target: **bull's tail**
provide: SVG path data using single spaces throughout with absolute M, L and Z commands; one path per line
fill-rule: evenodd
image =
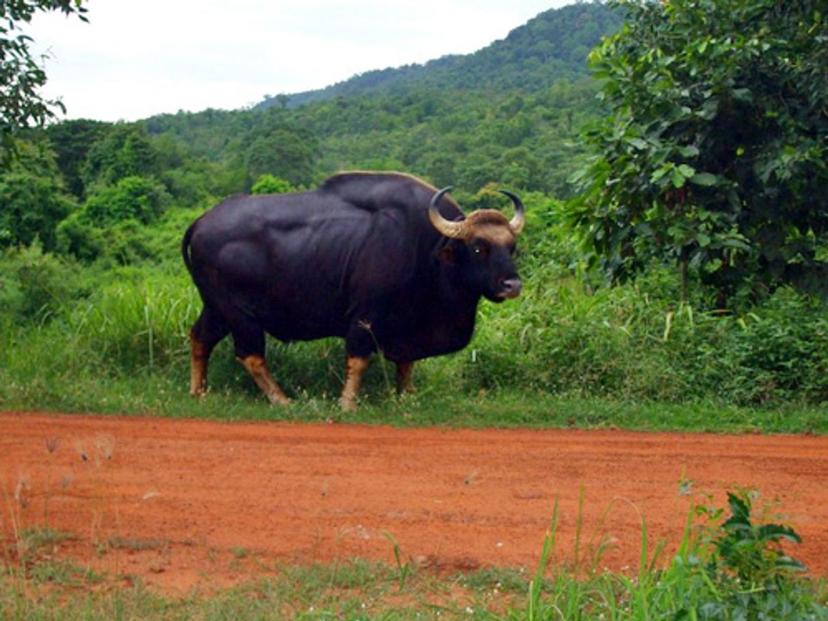
M 192 276 L 192 268 L 190 252 L 190 242 L 193 234 L 196 222 L 194 222 L 186 231 L 182 240 L 181 250 L 184 263 L 188 271 Z

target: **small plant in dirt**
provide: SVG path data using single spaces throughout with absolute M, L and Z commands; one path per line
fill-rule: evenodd
M 18 549 L 20 553 L 19 561 L 24 564 L 30 564 L 37 561 L 38 558 L 44 555 L 53 555 L 56 551 L 60 543 L 72 540 L 76 538 L 74 534 L 57 530 L 47 526 L 45 527 L 34 527 L 23 530 L 20 534 L 20 539 L 18 543 Z
M 90 586 L 102 582 L 105 577 L 89 568 L 80 566 L 67 560 L 46 560 L 33 566 L 29 572 L 32 579 L 35 583 L 60 585 L 70 587 L 77 587 Z
M 782 542 L 801 543 L 801 538 L 790 526 L 772 523 L 768 524 L 755 524 L 751 517 L 752 506 L 751 493 L 730 493 L 728 499 L 731 515 L 721 526 L 722 533 L 715 541 L 716 557 L 720 564 L 730 570 L 744 583 L 760 584 L 787 578 L 792 571 L 802 571 L 806 568 L 798 561 L 789 556 L 782 547 Z
M 722 508 L 695 505 L 688 516 L 684 535 L 674 559 L 664 568 L 657 561 L 663 543 L 650 554 L 646 525 L 642 517 L 641 555 L 639 569 L 633 576 L 597 570 L 598 559 L 582 574 L 550 562 L 555 556 L 557 509 L 553 512 L 552 524 L 545 538 L 537 570 L 529 584 L 525 607 L 511 610 L 507 617 L 514 620 L 589 619 L 637 620 L 642 619 L 705 620 L 828 620 L 828 608 L 819 585 L 801 575 L 803 566 L 786 552 L 782 545 L 800 543 L 800 537 L 790 526 L 757 520 L 752 514 L 754 496 L 747 492 L 728 493 L 729 517 Z M 694 523 L 701 515 L 705 521 L 694 528 Z
M 805 570 L 804 565 L 788 554 L 782 544 L 799 544 L 802 538 L 788 525 L 776 523 L 758 523 L 752 515 L 754 495 L 748 492 L 729 492 L 728 497 L 730 516 L 713 532 L 712 551 L 703 571 L 715 587 L 711 589 L 713 597 L 697 608 L 709 618 L 772 619 L 828 618 L 828 608 L 814 606 L 811 611 L 801 605 L 808 600 L 805 582 L 797 575 Z

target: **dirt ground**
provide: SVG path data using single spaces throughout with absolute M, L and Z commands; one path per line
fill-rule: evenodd
M 581 557 L 610 542 L 598 565 L 620 571 L 637 569 L 644 515 L 651 545 L 661 539 L 677 545 L 691 503 L 710 498 L 723 507 L 726 490 L 755 486 L 774 511 L 803 536 L 803 544 L 790 551 L 815 574 L 828 575 L 828 441 L 827 437 L 640 433 L 609 431 L 395 429 L 387 427 L 266 423 L 227 423 L 150 418 L 0 413 L 0 482 L 3 499 L 2 527 L 9 542 L 13 524 L 20 530 L 46 524 L 75 536 L 53 551 L 130 581 L 136 577 L 167 591 L 222 587 L 274 571 L 279 563 L 327 562 L 359 556 L 394 564 L 392 536 L 406 560 L 439 570 L 467 570 L 489 566 L 535 566 L 556 498 L 560 508 L 555 562 L 573 563 L 579 496 L 583 490 Z

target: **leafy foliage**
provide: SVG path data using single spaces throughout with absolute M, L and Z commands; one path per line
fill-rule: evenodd
M 38 91 L 46 82 L 46 73 L 32 56 L 29 47 L 32 39 L 20 31 L 21 23 L 29 23 L 36 12 L 58 10 L 66 14 L 77 14 L 84 22 L 86 9 L 82 6 L 82 0 L 4 0 L 0 5 L 0 70 L 0 169 L 7 167 L 14 152 L 14 133 L 32 124 L 41 126 L 54 115 L 53 108 L 64 109 L 59 101 L 44 99 Z
M 295 189 L 288 181 L 270 174 L 266 174 L 259 177 L 253 185 L 251 189 L 251 194 L 280 194 L 295 191 Z
M 32 244 L 37 239 L 46 250 L 54 250 L 56 243 L 55 232 L 58 225 L 74 208 L 74 203 L 64 191 L 62 179 L 55 164 L 54 155 L 45 143 L 32 144 L 22 143 L 16 147 L 18 156 L 8 169 L 0 174 L 0 247 Z
M 56 314 L 65 310 L 66 305 L 87 294 L 87 289 L 80 281 L 78 266 L 73 262 L 43 251 L 40 245 L 36 243 L 30 246 L 17 249 L 7 249 L 0 256 L 0 319 L 7 318 L 15 322 L 42 322 Z
M 123 249 L 124 243 L 130 246 L 130 240 L 139 241 L 138 228 L 156 221 L 169 203 L 170 198 L 163 185 L 153 180 L 137 176 L 122 177 L 115 185 L 105 187 L 88 198 L 81 208 L 73 213 L 59 225 L 57 231 L 58 245 L 61 251 L 83 259 L 92 260 L 103 254 L 106 247 L 122 247 L 114 253 L 125 259 L 131 255 L 146 256 L 145 252 L 133 249 L 128 252 Z
M 256 128 L 250 135 L 249 142 L 244 151 L 245 167 L 249 175 L 254 178 L 264 174 L 275 174 L 295 185 L 308 184 L 312 179 L 315 161 L 318 153 L 317 143 L 312 133 L 280 122 L 276 119 L 265 119 L 265 123 Z M 272 124 L 276 126 L 267 127 Z
M 82 179 L 85 188 L 105 186 L 116 182 L 125 177 L 134 176 L 148 177 L 158 175 L 162 169 L 161 154 L 155 144 L 151 141 L 142 127 L 132 124 L 118 124 L 99 134 L 99 138 L 89 147 L 82 170 Z
M 603 81 L 603 96 L 613 114 L 595 124 L 585 136 L 599 155 L 578 176 L 583 193 L 574 203 L 573 221 L 581 230 L 587 244 L 612 278 L 624 278 L 644 268 L 652 259 L 673 261 L 700 272 L 703 279 L 718 286 L 723 298 L 744 287 L 753 292 L 766 291 L 786 282 L 812 289 L 823 288 L 826 264 L 822 257 L 828 232 L 828 116 L 828 83 L 823 72 L 828 60 L 828 24 L 822 1 L 778 3 L 772 0 L 679 0 L 661 3 L 627 0 L 620 3 L 630 15 L 622 31 L 602 44 L 590 57 L 594 75 Z
M 85 189 L 83 177 L 83 170 L 87 163 L 87 157 L 93 144 L 104 135 L 110 125 L 101 121 L 87 120 L 68 120 L 60 123 L 50 124 L 46 129 L 47 136 L 57 156 L 57 162 L 69 192 L 79 199 L 83 198 Z
M 749 494 L 729 492 L 728 503 L 732 515 L 721 526 L 722 533 L 715 541 L 717 559 L 726 567 L 733 571 L 739 579 L 748 584 L 764 584 L 777 581 L 792 570 L 801 571 L 805 568 L 801 563 L 790 557 L 781 547 L 782 542 L 801 543 L 801 538 L 790 526 L 773 523 L 758 525 L 753 523 L 751 518 L 752 502 Z
M 109 379 L 141 371 L 156 382 L 155 368 L 174 378 L 186 372 L 186 334 L 197 300 L 179 258 L 180 235 L 199 214 L 226 195 L 242 191 L 281 192 L 311 185 L 340 169 L 397 169 L 420 175 L 439 186 L 455 184 L 455 196 L 465 208 L 503 208 L 502 186 L 520 191 L 527 206 L 528 225 L 520 243 L 524 294 L 516 305 L 482 305 L 475 341 L 466 351 L 420 365 L 432 399 L 438 394 L 479 395 L 495 390 L 637 402 L 709 404 L 764 407 L 828 402 L 828 316 L 823 303 L 783 286 L 762 300 L 743 300 L 728 314 L 710 311 L 714 295 L 703 285 L 678 306 L 681 288 L 676 277 L 659 266 L 652 241 L 636 241 L 636 255 L 622 258 L 649 268 L 618 288 L 595 287 L 602 280 L 588 266 L 566 222 L 571 207 L 558 201 L 571 191 L 565 178 L 585 161 L 586 151 L 576 138 L 579 124 L 602 114 L 596 86 L 586 80 L 559 80 L 522 89 L 457 88 L 421 86 L 317 101 L 303 106 L 163 115 L 135 123 L 66 122 L 28 133 L 20 165 L 0 178 L 2 246 L 25 246 L 9 252 L 2 267 L 20 275 L 16 261 L 31 249 L 81 272 L 71 291 L 55 295 L 47 313 L 39 313 L 44 296 L 11 277 L 4 284 L 9 309 L 0 313 L 7 345 L 11 384 L 40 396 L 28 373 L 38 351 L 46 353 L 33 373 L 51 376 L 57 387 L 66 369 L 97 383 L 103 367 Z M 325 341 L 277 347 L 284 384 L 321 394 L 338 390 L 339 344 Z M 722 215 L 687 207 L 681 216 L 661 210 L 673 238 L 684 239 L 676 231 L 692 230 L 698 249 L 735 244 L 729 251 L 744 258 L 754 242 L 735 229 L 731 238 L 716 237 Z M 500 62 L 489 55 L 492 82 L 516 58 L 533 56 L 547 26 L 572 11 L 545 14 L 542 28 L 521 30 Z M 699 163 L 681 160 L 657 179 L 671 192 L 719 191 L 688 170 Z M 225 385 L 231 395 L 247 381 L 230 358 L 211 367 L 228 379 Z M 565 22 L 570 41 L 586 40 L 593 21 Z M 597 424 L 611 416 L 592 405 L 580 420 Z M 753 424 L 739 414 L 728 413 L 724 423 L 740 429 Z M 717 273 L 700 260 L 698 270 L 690 269 L 688 278 L 709 277 Z M 650 138 L 620 138 L 636 155 Z M 824 429 L 824 420 L 805 417 L 796 429 Z M 703 157 L 684 143 L 677 149 L 681 158 Z M 84 391 L 71 387 L 72 407 L 81 407 Z M 589 5 L 583 16 L 611 10 L 601 5 Z M 700 414 L 693 421 L 697 428 L 712 425 Z M 31 322 L 20 318 L 21 307 L 31 314 Z M 787 427 L 769 414 L 774 429 Z M 90 288 L 97 293 L 79 307 Z M 669 110 L 666 94 L 658 104 Z

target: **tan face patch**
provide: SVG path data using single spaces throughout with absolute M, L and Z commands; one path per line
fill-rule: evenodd
M 505 216 L 496 210 L 486 209 L 482 209 L 474 212 L 469 215 L 465 222 L 467 226 L 468 235 L 467 240 L 482 239 L 491 244 L 501 246 L 508 246 L 513 244 L 515 240 L 515 236 Z
M 508 247 L 514 244 L 515 240 L 515 236 L 508 224 L 487 224 L 471 227 L 472 233 L 469 240 L 481 239 L 492 245 Z

